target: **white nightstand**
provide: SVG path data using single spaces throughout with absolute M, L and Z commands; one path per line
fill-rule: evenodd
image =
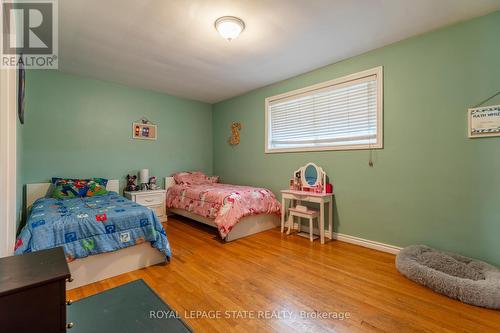
M 167 222 L 166 205 L 166 190 L 161 189 L 159 190 L 135 191 L 130 192 L 126 190 L 124 193 L 125 197 L 137 203 L 147 207 L 154 210 L 161 222 Z

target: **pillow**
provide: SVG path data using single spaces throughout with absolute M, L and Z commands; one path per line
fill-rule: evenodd
M 104 195 L 108 193 L 106 189 L 106 187 L 108 180 L 103 178 L 93 178 L 87 182 L 87 189 L 86 196 L 89 197 L 93 196 Z
M 213 183 L 218 181 L 218 177 L 214 178 L 215 177 L 208 177 L 202 172 L 197 171 L 193 172 L 182 172 L 176 173 L 172 176 L 177 184 L 198 185 L 200 184 Z
M 88 181 L 87 179 L 66 179 L 53 177 L 52 180 L 52 184 L 54 185 L 54 189 L 51 196 L 58 199 L 68 199 L 73 198 L 82 197 L 86 196 L 88 189 L 87 185 Z
M 208 181 L 211 183 L 218 183 L 219 181 L 219 176 L 211 176 L 213 177 L 208 177 Z
M 108 180 L 103 178 L 81 179 L 72 179 L 58 178 L 54 177 L 52 180 L 52 184 L 54 184 L 54 189 L 51 196 L 58 199 L 67 199 L 81 197 L 88 197 L 98 195 L 103 195 L 109 193 L 106 189 L 107 184 Z
M 107 186 L 108 180 L 109 179 L 101 178 L 93 178 L 90 180 L 92 180 L 105 187 Z

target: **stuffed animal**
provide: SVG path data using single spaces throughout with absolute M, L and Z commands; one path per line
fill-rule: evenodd
M 127 177 L 127 186 L 125 190 L 128 191 L 137 191 L 138 189 L 138 187 L 136 183 L 137 176 L 136 175 L 132 175 L 134 176 L 128 174 Z
M 155 190 L 159 189 L 159 186 L 155 183 L 157 183 L 157 177 L 154 176 L 149 178 L 148 186 L 149 190 Z

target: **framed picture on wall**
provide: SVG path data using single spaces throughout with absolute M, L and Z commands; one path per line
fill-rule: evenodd
M 482 107 L 472 108 L 468 110 L 468 137 L 471 138 L 487 137 L 500 136 L 500 105 L 496 105 L 492 106 L 488 106 Z
M 138 122 L 134 122 L 132 128 L 133 133 L 132 134 L 132 139 L 151 140 L 157 140 L 157 125 L 156 125 L 149 123 Z

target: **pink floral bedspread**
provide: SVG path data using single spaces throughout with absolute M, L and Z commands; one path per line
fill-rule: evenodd
M 259 214 L 280 214 L 280 204 L 276 199 L 273 193 L 268 189 L 217 183 L 208 183 L 196 185 L 178 184 L 169 188 L 167 196 L 167 207 L 172 208 L 180 208 L 207 218 L 213 219 L 218 228 L 221 237 L 224 238 L 238 222 L 242 217 Z

